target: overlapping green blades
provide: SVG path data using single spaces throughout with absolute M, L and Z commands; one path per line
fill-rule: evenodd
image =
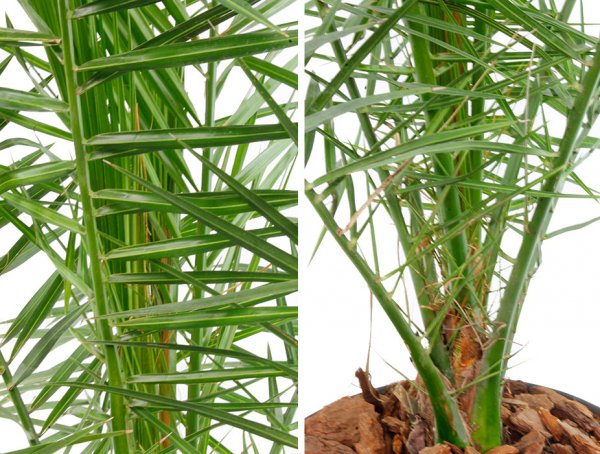
M 20 422 L 31 446 L 15 452 L 52 452 L 81 443 L 85 452 L 126 454 L 133 452 L 235 452 L 250 444 L 277 454 L 297 446 L 295 416 L 297 404 L 297 309 L 294 302 L 298 270 L 297 188 L 290 185 L 297 157 L 297 32 L 295 24 L 281 23 L 276 13 L 292 3 L 272 0 L 190 2 L 163 0 L 36 2 L 25 0 L 21 4 L 39 32 L 0 28 L 0 49 L 7 49 L 10 55 L 0 62 L 0 78 L 5 68 L 20 70 L 22 79 L 34 82 L 27 88 L 0 87 L 0 129 L 11 122 L 27 129 L 25 137 L 0 137 L 0 151 L 30 153 L 0 167 L 0 228 L 17 228 L 20 235 L 0 260 L 0 277 L 31 265 L 35 256 L 45 255 L 54 268 L 11 322 L 2 338 L 0 416 Z M 45 59 L 25 51 L 25 46 L 46 46 Z M 59 362 L 52 359 L 68 345 L 70 356 Z M 231 432 L 224 438 L 212 429 L 224 426 Z

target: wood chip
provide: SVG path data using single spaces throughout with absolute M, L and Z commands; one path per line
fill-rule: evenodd
M 526 434 L 533 431 L 541 433 L 544 437 L 549 438 L 552 434 L 547 431 L 539 416 L 538 412 L 532 408 L 526 407 L 510 416 L 509 420 L 511 425 L 522 434 Z
M 587 407 L 580 403 L 570 400 L 566 400 L 561 402 L 557 403 L 552 413 L 560 419 L 568 419 L 576 423 L 579 427 L 588 432 L 594 432 L 600 425 L 594 418 L 593 414 Z
M 527 393 L 529 392 L 528 385 L 522 381 L 514 380 L 510 380 L 505 383 L 505 393 L 510 394 L 508 395 L 514 396 L 518 394 Z
M 557 444 L 551 444 L 549 447 L 550 452 L 554 454 L 576 454 L 576 453 L 573 447 L 569 445 Z
M 554 404 L 548 396 L 544 394 L 518 394 L 515 398 L 524 402 L 529 406 L 537 410 L 540 408 L 543 408 L 547 410 L 552 410 Z
M 532 431 L 523 437 L 514 445 L 519 451 L 520 454 L 542 454 L 545 445 L 546 437 L 537 431 Z
M 401 435 L 395 434 L 393 440 L 392 445 L 393 453 L 396 454 L 402 454 L 404 445 L 403 441 L 404 437 L 400 436 Z
M 565 431 L 571 443 L 575 449 L 578 454 L 600 454 L 600 446 L 590 437 L 581 431 L 579 428 L 571 426 L 568 422 L 560 421 L 561 426 Z
M 358 425 L 358 429 L 360 441 L 354 445 L 355 450 L 357 454 L 385 454 L 385 442 L 383 428 L 377 416 L 372 413 L 363 413 L 359 415 Z
M 507 424 L 511 415 L 512 415 L 512 411 L 508 408 L 506 406 L 502 405 L 501 410 L 501 418 L 504 424 Z
M 305 454 L 357 454 L 354 450 L 347 446 L 333 440 L 328 440 L 309 435 L 305 437 Z
M 419 451 L 419 454 L 451 454 L 451 450 L 449 446 L 439 444 L 432 447 L 428 447 L 423 449 Z
M 567 398 L 563 396 L 554 390 L 549 388 L 541 386 L 535 385 L 530 387 L 529 392 L 532 394 L 542 394 L 547 396 L 555 405 L 560 402 L 567 400 Z
M 401 419 L 391 416 L 387 416 L 382 419 L 383 424 L 387 429 L 387 430 L 395 434 L 401 435 L 403 439 L 407 438 L 410 431 L 410 427 L 408 422 L 400 420 Z
M 487 454 L 519 454 L 519 450 L 513 446 L 506 445 L 502 445 L 502 446 L 497 447 L 490 450 L 485 453 Z
M 542 422 L 546 428 L 551 434 L 553 439 L 560 442 L 565 435 L 565 432 L 560 423 L 560 420 L 557 418 L 547 410 L 543 408 L 538 409 L 538 413 Z
M 372 412 L 376 414 L 372 405 L 365 402 L 360 395 L 352 398 L 348 397 L 339 400 L 325 407 L 320 411 L 314 415 L 307 418 L 305 422 L 305 433 L 325 439 L 336 441 L 348 446 L 352 446 L 359 441 L 357 428 L 358 426 L 358 415 L 363 412 Z

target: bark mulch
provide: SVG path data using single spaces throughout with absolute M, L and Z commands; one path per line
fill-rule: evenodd
M 382 394 L 370 387 L 363 395 L 341 398 L 305 420 L 305 454 L 482 454 L 470 446 L 464 450 L 448 444 L 434 444 L 433 415 L 430 404 L 424 393 L 418 391 L 417 387 L 406 381 L 389 386 Z M 600 415 L 595 414 L 586 406 L 545 387 L 529 385 L 519 381 L 506 381 L 502 407 L 503 433 L 504 445 L 490 450 L 485 454 L 600 454 Z

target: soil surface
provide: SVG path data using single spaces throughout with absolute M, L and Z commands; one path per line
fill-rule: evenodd
M 429 401 L 417 387 L 409 382 L 402 382 L 389 386 L 382 395 L 364 382 L 365 378 L 360 376 L 363 395 L 341 398 L 305 420 L 305 454 L 481 454 L 477 449 L 469 447 L 464 450 L 448 444 L 434 444 L 433 417 Z M 502 409 L 503 431 L 503 446 L 490 450 L 485 454 L 600 454 L 600 417 L 582 404 L 565 397 L 553 390 L 516 381 L 506 381 Z

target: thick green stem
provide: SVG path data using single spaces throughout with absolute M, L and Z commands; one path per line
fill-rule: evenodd
M 466 447 L 469 443 L 469 432 L 463 420 L 457 405 L 446 386 L 442 377 L 425 348 L 421 345 L 419 337 L 414 334 L 399 308 L 381 282 L 379 276 L 374 275 L 368 263 L 357 253 L 353 244 L 344 236 L 337 233 L 338 227 L 319 197 L 312 189 L 307 188 L 306 195 L 327 228 L 338 244 L 360 273 L 408 348 L 417 370 L 424 382 L 431 400 L 436 422 L 437 440 L 442 441 L 448 441 L 460 447 Z
M 1 351 L 0 352 L 0 372 L 9 394 L 11 400 L 16 410 L 22 428 L 31 447 L 39 444 L 39 439 L 27 408 L 23 400 L 18 387 L 11 387 L 12 380 L 13 378 L 8 365 Z
M 491 376 L 477 385 L 475 405 L 472 415 L 472 422 L 474 430 L 474 440 L 484 451 L 499 445 L 501 441 L 501 421 L 500 417 L 502 382 L 511 346 L 511 340 L 517 324 L 519 308 L 524 296 L 526 286 L 531 278 L 532 266 L 554 210 L 557 198 L 540 198 L 528 229 L 524 234 L 524 238 L 501 301 L 490 346 L 484 354 L 482 372 Z M 596 48 L 593 64 L 584 76 L 582 90 L 567 117 L 565 132 L 559 148 L 559 155 L 552 164 L 550 171 L 560 170 L 548 177 L 542 188 L 542 192 L 555 193 L 559 192 L 572 164 L 581 129 L 585 121 L 588 109 L 600 82 L 600 42 Z
M 100 258 L 99 237 L 93 212 L 93 206 L 90 194 L 90 179 L 83 134 L 81 101 L 76 92 L 76 80 L 74 56 L 74 43 L 72 23 L 68 18 L 68 7 L 72 6 L 70 0 L 58 0 L 60 21 L 62 36 L 64 65 L 71 119 L 71 126 L 76 162 L 76 175 L 79 185 L 85 235 L 82 239 L 86 246 L 89 259 L 90 272 L 93 282 L 94 298 L 92 305 L 96 318 L 96 327 L 101 340 L 106 341 L 112 341 L 112 331 L 108 321 L 102 317 L 110 313 L 103 279 Z M 111 387 L 122 388 L 123 384 L 117 347 L 113 345 L 104 344 L 105 355 L 108 380 Z M 123 396 L 112 392 L 110 399 L 113 431 L 121 432 L 127 430 L 127 409 Z M 129 452 L 127 436 L 123 434 L 113 437 L 114 449 L 115 454 L 125 454 Z
M 455 283 L 456 288 L 462 289 L 459 297 L 461 305 L 466 303 L 476 314 L 480 312 L 481 304 L 477 301 L 473 292 L 469 291 L 470 284 L 465 282 L 465 276 L 471 276 L 467 265 L 468 251 L 466 232 L 464 231 L 449 240 L 449 247 L 450 257 L 448 261 L 449 275 L 456 278 Z M 410 34 L 409 39 L 411 44 L 415 67 L 415 74 L 418 82 L 431 85 L 438 85 L 434 72 L 434 65 L 432 60 L 428 41 L 414 34 Z M 458 188 L 451 185 L 437 189 L 441 199 L 440 213 L 443 225 L 450 227 L 462 217 L 462 210 Z M 453 177 L 455 172 L 453 157 L 449 154 L 444 153 L 433 155 L 433 161 L 436 174 L 446 177 Z M 428 108 L 425 115 L 429 130 L 434 122 L 437 112 Z M 408 21 L 407 25 L 412 30 L 419 32 L 424 32 L 423 27 L 419 24 Z M 413 7 L 414 13 L 418 13 L 419 4 Z M 430 97 L 423 94 L 423 100 L 427 101 Z

